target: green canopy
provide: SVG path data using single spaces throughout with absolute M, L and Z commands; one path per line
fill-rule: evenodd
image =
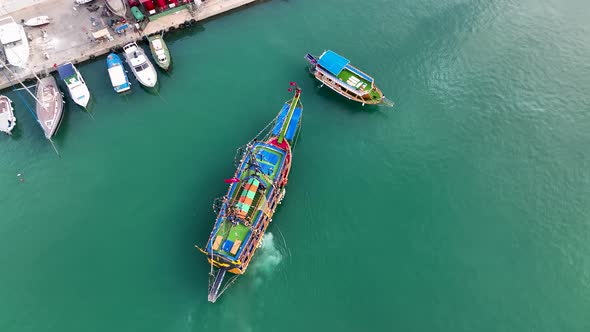
M 134 5 L 131 9 L 131 11 L 133 15 L 137 21 L 140 21 L 144 19 L 144 15 L 143 14 L 140 10 L 140 9 L 135 6 Z

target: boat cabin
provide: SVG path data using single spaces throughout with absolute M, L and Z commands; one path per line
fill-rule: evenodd
M 330 50 L 327 50 L 319 57 L 316 68 L 322 78 L 330 83 L 337 84 L 343 92 L 349 94 L 353 97 L 359 97 L 366 100 L 380 98 L 379 94 L 376 90 L 374 84 L 374 79 L 370 76 L 351 65 L 349 60 Z

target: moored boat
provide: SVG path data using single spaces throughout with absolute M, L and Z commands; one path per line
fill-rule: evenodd
M 130 90 L 131 88 L 129 81 L 122 62 L 120 58 L 117 54 L 111 53 L 107 57 L 107 64 L 108 72 L 112 85 L 114 89 L 117 93 L 121 93 Z
M 58 66 L 57 68 L 60 79 L 64 81 L 68 89 L 70 96 L 75 103 L 85 108 L 88 104 L 90 99 L 90 93 L 86 84 L 82 76 L 75 66 L 70 62 Z
M 206 255 L 212 271 L 208 295 L 208 300 L 213 303 L 237 277 L 245 272 L 258 247 L 277 207 L 284 197 L 292 160 L 292 150 L 296 144 L 302 117 L 303 106 L 300 101 L 300 89 L 295 85 L 295 96 L 284 104 L 274 122 L 267 126 L 268 131 L 264 137 L 257 136 L 239 152 L 240 161 L 233 177 L 224 181 L 230 184 L 227 194 L 213 203 L 217 217 L 205 249 L 197 248 Z M 235 275 L 232 279 L 223 281 L 227 272 Z
M 305 58 L 309 63 L 311 72 L 315 78 L 331 89 L 343 96 L 351 100 L 364 104 L 373 104 L 371 105 L 383 104 L 389 106 L 394 105 L 390 101 L 386 99 L 380 89 L 376 86 L 373 78 L 350 64 L 349 60 L 330 50 L 323 52 L 321 56 L 316 57 L 308 53 Z
M 0 43 L 4 49 L 5 56 L 8 63 L 9 64 L 16 67 L 26 68 L 30 52 L 29 47 L 29 43 L 25 32 L 23 26 L 16 23 L 12 17 L 6 17 L 1 19 L 0 20 Z
M 7 97 L 3 95 L 0 95 L 0 131 L 5 133 L 11 135 L 14 128 L 16 124 L 16 119 L 13 112 L 12 101 Z
M 61 93 L 53 76 L 50 76 L 39 79 L 36 90 L 36 97 L 37 101 L 36 108 L 36 113 L 37 119 L 42 128 L 47 139 L 51 139 L 55 134 L 59 128 L 63 117 L 63 106 L 64 102 L 62 93 Z
M 148 39 L 152 56 L 159 67 L 167 71 L 169 68 L 171 61 L 169 49 L 164 41 L 163 36 L 158 34 L 159 35 L 148 36 Z
M 127 10 L 127 7 L 125 1 L 121 0 L 105 0 L 106 7 L 114 14 L 123 18 L 125 18 Z
M 24 24 L 26 26 L 33 27 L 37 27 L 45 25 L 50 23 L 50 19 L 49 16 L 37 16 L 25 21 Z
M 155 69 L 152 63 L 150 62 L 142 48 L 138 46 L 135 42 L 126 44 L 123 48 L 125 59 L 132 71 L 137 80 L 143 85 L 147 87 L 154 87 L 157 82 L 157 74 Z

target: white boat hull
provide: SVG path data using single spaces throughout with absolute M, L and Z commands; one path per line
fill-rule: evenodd
M 13 112 L 12 101 L 8 97 L 4 96 L 0 96 L 0 131 L 10 135 L 16 124 L 16 119 Z
M 156 86 L 157 82 L 157 73 L 153 64 L 150 62 L 142 48 L 141 48 L 134 43 L 131 43 L 124 46 L 124 53 L 125 59 L 131 70 L 139 83 L 147 87 L 151 88 Z
M 23 26 L 15 23 L 11 16 L 0 20 L 0 22 L 3 21 L 9 20 L 9 23 L 0 24 L 0 43 L 4 47 L 4 51 L 7 63 L 13 66 L 21 68 L 26 68 L 30 53 L 28 40 L 25 32 Z
M 50 19 L 49 16 L 38 16 L 25 21 L 24 24 L 25 26 L 34 27 L 42 26 L 50 23 Z

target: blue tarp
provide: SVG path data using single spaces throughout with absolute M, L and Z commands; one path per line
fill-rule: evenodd
M 64 80 L 76 74 L 75 73 L 72 63 L 67 63 L 59 66 L 58 66 L 57 70 L 61 80 Z
M 294 109 L 294 113 L 288 128 L 285 137 L 288 140 L 292 140 L 296 132 L 299 120 L 301 116 L 302 110 L 298 107 Z M 272 132 L 273 135 L 277 136 L 280 134 L 280 130 L 284 122 L 290 106 L 287 102 L 283 107 L 280 114 L 277 122 Z
M 276 164 L 279 160 L 279 156 L 275 154 L 265 150 L 261 150 L 256 156 L 258 160 L 265 161 L 271 164 Z
M 223 244 L 221 249 L 224 251 L 229 253 L 231 249 L 233 246 L 234 242 L 229 240 L 225 240 Z
M 336 76 L 342 71 L 344 67 L 351 62 L 347 59 L 328 49 L 319 59 L 319 65 L 324 68 L 332 74 Z

